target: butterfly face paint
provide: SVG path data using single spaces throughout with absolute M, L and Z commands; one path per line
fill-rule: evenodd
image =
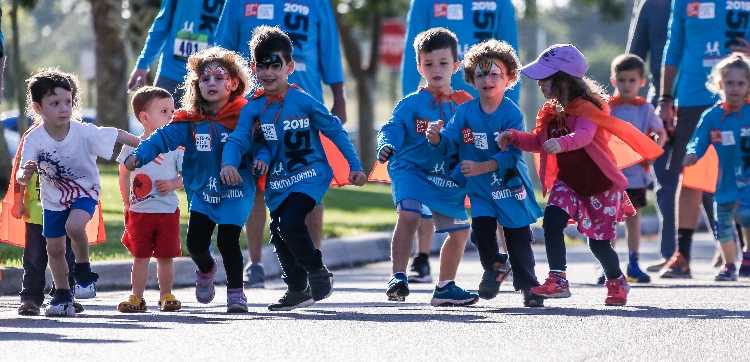
M 504 76 L 504 73 L 501 67 L 492 59 L 484 59 L 476 65 L 474 77 L 477 81 L 483 81 L 485 77 L 490 77 L 490 79 L 495 79 L 495 78 Z
M 280 71 L 284 64 L 283 60 L 279 56 L 278 54 L 272 54 L 265 57 L 260 61 L 255 63 L 258 70 L 267 70 Z

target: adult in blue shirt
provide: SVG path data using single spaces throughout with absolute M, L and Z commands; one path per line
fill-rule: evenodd
M 699 2 L 688 0 L 674 0 L 670 14 L 669 33 L 661 69 L 661 84 L 658 113 L 668 130 L 675 130 L 667 169 L 676 172 L 682 172 L 682 164 L 687 145 L 703 112 L 719 100 L 718 96 L 707 89 L 705 84 L 712 67 L 733 51 L 747 51 L 745 39 L 750 28 L 750 24 L 747 20 L 750 16 L 750 8 L 729 6 L 724 1 L 714 0 Z M 677 249 L 662 270 L 661 278 L 691 278 L 689 265 L 692 237 L 699 218 L 699 206 L 702 200 L 703 191 L 686 187 L 679 186 L 677 206 Z
M 146 83 L 149 64 L 159 57 L 159 62 L 154 85 L 168 90 L 177 103 L 185 92 L 179 87 L 184 81 L 184 77 L 187 73 L 186 62 L 190 55 L 213 45 L 215 32 L 223 9 L 223 1 L 175 0 L 162 0 L 161 7 L 150 29 L 142 51 L 130 76 L 127 86 L 130 90 Z
M 293 43 L 294 72 L 289 76 L 289 82 L 297 85 L 319 102 L 324 103 L 321 81 L 330 86 L 334 98 L 331 112 L 339 118 L 342 123 L 346 122 L 345 98 L 343 85 L 344 75 L 337 28 L 332 7 L 328 0 L 266 0 L 255 2 L 248 2 L 237 0 L 227 0 L 215 34 L 216 45 L 238 52 L 251 60 L 248 43 L 255 28 L 260 25 L 278 26 L 289 36 Z M 263 278 L 264 274 L 261 259 L 263 232 L 266 226 L 264 193 L 259 190 L 256 195 L 253 211 L 246 224 L 246 231 L 250 261 L 248 268 L 246 287 L 264 287 Z M 323 208 L 319 204 L 305 219 L 316 248 L 320 249 L 323 233 Z

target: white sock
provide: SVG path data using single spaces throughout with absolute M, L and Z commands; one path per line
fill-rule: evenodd
M 443 280 L 445 281 L 440 281 L 437 283 L 437 287 L 439 288 L 443 288 L 450 283 L 454 281 L 452 280 Z

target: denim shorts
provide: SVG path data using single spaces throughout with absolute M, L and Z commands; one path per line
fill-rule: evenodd
M 55 238 L 67 235 L 65 227 L 71 210 L 78 209 L 88 212 L 92 217 L 98 202 L 98 201 L 91 198 L 78 198 L 68 209 L 60 211 L 55 211 L 44 209 L 43 212 L 43 236 L 46 238 Z

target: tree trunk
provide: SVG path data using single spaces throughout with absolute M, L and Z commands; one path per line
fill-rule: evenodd
M 128 130 L 128 106 L 126 88 L 128 71 L 121 15 L 121 0 L 90 0 L 92 7 L 93 25 L 95 36 L 96 80 L 97 105 L 96 103 L 98 125 L 120 128 L 124 130 Z
M 26 98 L 25 75 L 21 61 L 20 38 L 18 23 L 18 15 L 19 5 L 17 0 L 12 1 L 12 7 L 10 13 L 12 29 L 12 54 L 13 58 L 12 63 L 13 66 L 15 95 L 17 105 L 19 112 L 17 127 L 19 134 L 23 134 L 28 127 L 28 123 L 25 117 Z
M 374 117 L 376 81 L 378 69 L 378 59 L 381 15 L 377 13 L 372 15 L 371 38 L 371 50 L 369 64 L 363 65 L 362 56 L 359 46 L 359 42 L 353 36 L 351 27 L 344 23 L 341 14 L 335 12 L 336 19 L 341 41 L 343 45 L 344 54 L 350 70 L 356 81 L 358 112 L 358 123 L 359 127 L 358 136 L 358 151 L 365 173 L 369 174 L 375 161 L 375 142 L 376 134 L 374 128 Z

